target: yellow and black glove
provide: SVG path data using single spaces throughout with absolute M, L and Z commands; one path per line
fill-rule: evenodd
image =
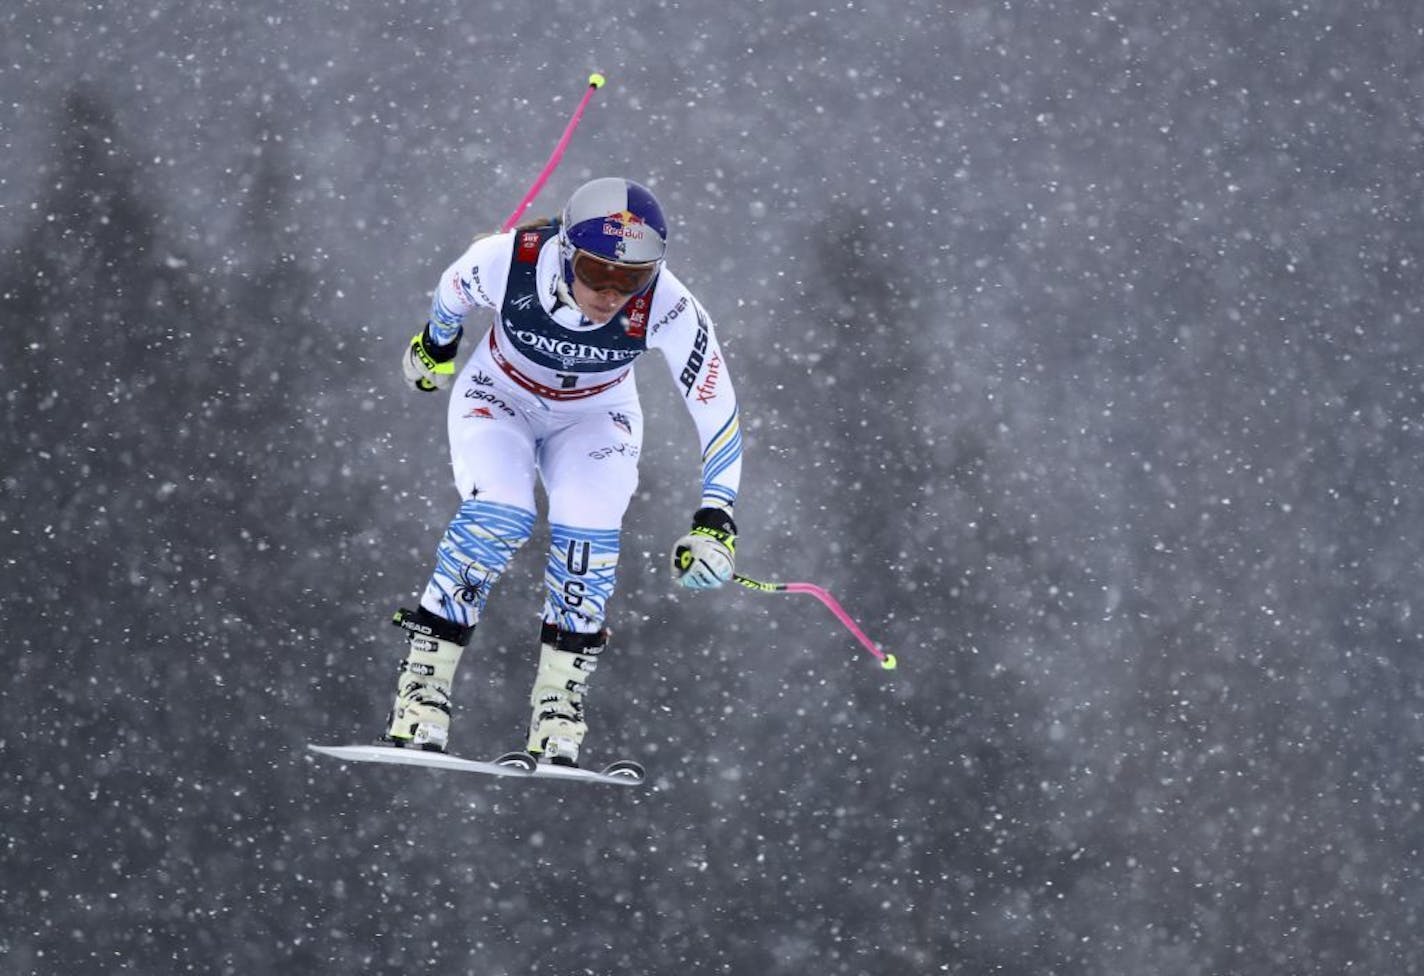
M 672 568 L 676 582 L 686 589 L 707 589 L 719 587 L 732 579 L 734 572 L 736 527 L 729 512 L 722 508 L 700 508 L 693 516 L 691 530 L 674 544 L 672 556 Z
M 431 336 L 429 322 L 421 331 L 414 336 L 407 348 L 402 363 L 405 377 L 418 391 L 433 392 L 448 386 L 455 374 L 455 364 L 461 332 L 450 344 L 436 345 Z

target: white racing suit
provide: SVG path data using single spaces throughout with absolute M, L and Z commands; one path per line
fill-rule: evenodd
M 465 330 L 475 309 L 490 309 L 495 323 L 478 340 L 451 390 L 448 424 L 455 483 L 463 502 L 438 546 L 437 565 L 420 601 L 424 608 L 463 627 L 476 625 L 492 587 L 516 550 L 531 536 L 536 514 L 535 478 L 544 482 L 552 540 L 545 578 L 544 624 L 589 635 L 600 631 L 615 583 L 621 522 L 637 483 L 643 424 L 632 363 L 648 349 L 660 349 L 696 427 L 702 449 L 701 507 L 731 508 L 737 496 L 741 464 L 741 439 L 735 391 L 708 315 L 683 284 L 664 267 L 650 290 L 630 300 L 610 322 L 597 326 L 582 316 L 563 285 L 557 236 L 553 225 L 489 236 L 476 241 L 443 275 L 433 301 L 429 330 L 436 344 L 448 344 Z

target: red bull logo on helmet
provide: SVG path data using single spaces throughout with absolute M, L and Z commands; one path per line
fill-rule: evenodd
M 607 236 L 618 237 L 627 240 L 643 240 L 645 233 L 640 226 L 646 224 L 642 218 L 630 211 L 624 210 L 607 215 L 604 219 L 602 233 Z

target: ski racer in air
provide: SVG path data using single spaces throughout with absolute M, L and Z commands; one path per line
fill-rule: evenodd
M 648 349 L 660 350 L 697 430 L 701 460 L 700 502 L 687 533 L 672 546 L 672 572 L 677 583 L 689 589 L 714 588 L 733 579 L 736 530 L 733 514 L 741 473 L 742 439 L 733 382 L 710 316 L 665 263 L 669 225 L 651 190 L 631 180 L 601 177 L 576 189 L 558 218 L 478 239 L 440 278 L 427 324 L 405 349 L 404 376 L 416 389 L 429 392 L 451 386 L 447 427 L 459 507 L 437 545 L 433 571 L 415 611 L 400 610 L 394 620 L 409 636 L 383 741 L 391 745 L 444 752 L 448 745 L 453 677 L 498 579 L 534 529 L 536 480 L 544 487 L 551 539 L 526 749 L 541 762 L 576 766 L 587 729 L 583 697 L 608 646 L 607 607 L 615 588 L 623 518 L 637 484 L 644 423 L 632 366 Z M 488 321 L 458 377 L 455 365 L 459 344 L 476 321 Z

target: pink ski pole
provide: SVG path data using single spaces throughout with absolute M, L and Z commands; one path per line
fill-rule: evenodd
M 802 582 L 768 582 L 756 580 L 735 573 L 732 580 L 746 588 L 762 592 L 802 593 L 813 596 L 828 608 L 837 618 L 881 664 L 882 668 L 889 670 L 896 669 L 897 661 L 894 655 L 885 653 L 868 638 L 857 624 L 841 606 L 834 596 L 823 588 L 814 584 Z
M 529 206 L 555 170 L 577 127 L 584 111 L 595 91 L 606 83 L 603 75 L 595 72 L 589 76 L 587 89 L 575 110 L 563 134 L 541 172 L 515 209 L 501 226 L 501 231 L 506 232 L 513 228 L 523 213 Z

